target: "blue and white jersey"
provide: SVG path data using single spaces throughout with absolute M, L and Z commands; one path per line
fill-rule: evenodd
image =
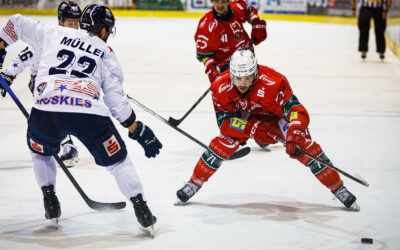
M 5 27 L 0 32 L 0 37 L 10 45 L 14 43 L 19 39 L 31 45 L 38 56 L 39 65 L 38 72 L 35 82 L 34 97 L 34 107 L 45 111 L 64 112 L 87 113 L 108 116 L 110 112 L 119 122 L 123 122 L 130 116 L 132 108 L 122 86 L 123 80 L 123 73 L 117 58 L 111 48 L 102 40 L 86 31 L 55 25 L 48 25 L 34 19 L 24 17 L 18 14 L 12 16 Z M 104 93 L 101 99 L 101 92 Z
M 10 66 L 6 68 L 5 73 L 5 74 L 13 76 L 14 78 L 18 75 L 28 67 L 32 68 L 31 69 L 31 75 L 36 76 L 38 72 L 38 67 L 39 63 L 37 54 L 34 50 L 32 46 L 29 45 L 23 50 L 19 53 L 17 57 L 13 58 L 12 62 Z

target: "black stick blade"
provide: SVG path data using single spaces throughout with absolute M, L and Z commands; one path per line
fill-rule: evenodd
M 97 211 L 109 211 L 118 210 L 122 209 L 126 207 L 126 203 L 124 202 L 110 203 L 106 203 L 98 202 L 91 200 L 87 200 L 86 202 L 89 207 Z
M 182 121 L 182 119 L 177 120 L 172 117 L 169 117 L 168 122 L 170 125 L 177 127 Z
M 251 151 L 249 147 L 246 147 L 240 150 L 235 152 L 229 159 L 230 160 L 232 160 L 244 157 L 245 156 L 251 152 L 249 151 Z

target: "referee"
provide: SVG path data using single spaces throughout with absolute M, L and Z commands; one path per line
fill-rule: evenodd
M 383 60 L 385 56 L 384 54 L 386 46 L 384 33 L 386 28 L 386 21 L 387 13 L 390 7 L 391 0 L 351 0 L 352 15 L 355 16 L 356 14 L 356 1 L 361 1 L 361 7 L 359 12 L 358 21 L 358 27 L 360 32 L 358 52 L 359 50 L 361 53 L 361 58 L 364 59 L 366 58 L 366 54 L 368 50 L 368 41 L 369 37 L 370 21 L 372 17 L 374 19 L 375 31 L 376 42 L 377 48 L 377 53 L 379 53 L 379 57 Z

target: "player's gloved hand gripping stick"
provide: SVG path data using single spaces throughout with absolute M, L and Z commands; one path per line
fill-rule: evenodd
M 125 202 L 109 203 L 103 203 L 91 200 L 85 193 L 67 168 L 60 159 L 58 155 L 56 154 L 53 155 L 60 166 L 79 193 L 89 207 L 95 210 L 99 211 L 112 210 L 116 210 L 125 208 L 126 204 Z M 2 76 L 0 74 L 0 85 L 7 91 L 21 111 L 28 120 L 29 114 L 22 104 L 16 96 Z

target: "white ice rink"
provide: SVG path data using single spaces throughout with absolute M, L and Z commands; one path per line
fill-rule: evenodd
M 137 222 L 131 205 L 119 212 L 97 212 L 89 209 L 60 168 L 57 177 L 57 194 L 61 203 L 62 213 L 59 230 L 54 230 L 49 221 L 45 220 L 41 192 L 34 179 L 30 154 L 25 142 L 26 120 L 10 97 L 0 99 L 0 249 L 224 249 L 400 249 L 400 62 L 388 49 L 383 63 L 378 59 L 373 32 L 370 37 L 370 50 L 364 63 L 357 51 L 358 31 L 356 26 L 275 21 L 269 21 L 267 40 L 255 49 L 259 63 L 272 67 L 287 77 L 296 95 L 309 112 L 311 117 L 310 132 L 336 166 L 351 174 L 358 173 L 370 183 L 369 189 L 343 176 L 346 187 L 357 196 L 360 212 L 348 212 L 311 173 L 308 169 L 286 155 L 282 146 L 274 145 L 271 152 L 265 152 L 250 141 L 252 152 L 244 158 L 223 163 L 220 169 L 186 206 L 174 207 L 175 193 L 191 175 L 195 165 L 204 149 L 133 104 L 138 117 L 152 128 L 163 144 L 162 153 L 155 159 L 147 159 L 137 142 L 130 140 L 125 129 L 116 124 L 126 142 L 131 157 L 143 183 L 149 206 L 158 219 L 155 239 L 149 238 Z M 117 18 L 117 35 L 109 41 L 119 59 L 125 74 L 125 91 L 164 117 L 180 118 L 210 85 L 202 67 L 195 57 L 194 34 L 198 20 L 193 19 Z M 81 160 L 78 166 L 70 170 L 88 196 L 96 201 L 107 202 L 125 201 L 112 176 L 105 170 L 95 165 L 94 160 L 81 143 L 77 142 Z M 180 127 L 207 145 L 219 133 L 209 95 Z M 25 106 L 30 109 L 32 98 L 27 86 L 30 74 L 27 70 L 15 80 L 12 88 Z M 5 66 L 25 46 L 22 42 L 9 48 Z M 362 245 L 359 240 L 364 237 L 374 238 L 374 245 Z M 56 17 L 39 17 L 47 23 L 56 23 Z M 5 25 L 7 17 L 1 16 L 0 27 Z

